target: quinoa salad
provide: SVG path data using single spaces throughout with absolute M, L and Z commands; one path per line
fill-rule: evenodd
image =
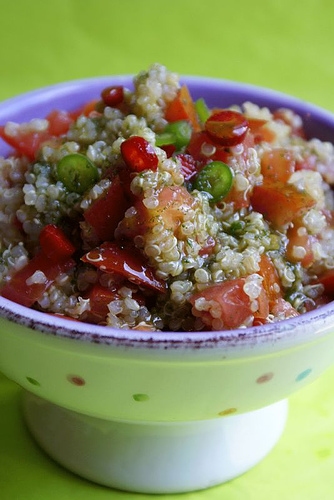
M 301 117 L 288 109 L 269 110 L 250 102 L 237 106 L 209 109 L 204 99 L 193 100 L 186 85 L 180 85 L 179 76 L 158 63 L 135 76 L 133 89 L 111 86 L 101 90 L 101 95 L 78 110 L 53 110 L 46 118 L 38 117 L 27 123 L 7 123 L 0 127 L 0 137 L 13 148 L 13 154 L 0 160 L 0 294 L 10 300 L 46 313 L 114 328 L 156 331 L 191 331 L 236 329 L 276 322 L 307 312 L 331 301 L 334 291 L 334 144 L 306 137 Z

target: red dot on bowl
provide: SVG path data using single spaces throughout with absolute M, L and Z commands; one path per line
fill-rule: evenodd
M 82 377 L 74 375 L 69 375 L 67 378 L 68 381 L 73 384 L 77 386 L 82 386 L 86 384 L 85 380 Z
M 233 414 L 237 412 L 237 409 L 235 408 L 229 408 L 220 412 L 219 413 L 220 416 L 225 416 Z
M 270 381 L 273 377 L 275 375 L 271 372 L 269 372 L 267 373 L 262 375 L 255 381 L 259 384 L 265 383 Z

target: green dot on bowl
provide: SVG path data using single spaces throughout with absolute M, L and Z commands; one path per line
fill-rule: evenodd
M 135 394 L 132 396 L 135 401 L 139 402 L 143 402 L 149 400 L 149 396 L 146 394 Z
M 31 384 L 35 386 L 40 386 L 40 383 L 35 379 L 31 377 L 26 377 L 26 380 Z
M 312 372 L 312 369 L 308 368 L 310 369 L 307 369 L 300 373 L 296 378 L 296 382 L 302 381 L 304 379 Z

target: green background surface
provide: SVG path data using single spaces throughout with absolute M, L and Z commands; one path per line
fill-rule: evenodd
M 180 73 L 219 77 L 252 83 L 280 90 L 334 111 L 334 2 L 329 0 L 281 1 L 217 0 L 154 0 L 57 0 L 53 2 L 33 0 L 0 0 L 1 27 L 0 32 L 0 100 L 31 89 L 70 79 L 111 74 L 134 73 L 157 61 Z M 229 483 L 203 492 L 167 497 L 197 500 L 313 500 L 334 499 L 334 370 L 330 370 L 319 380 L 291 398 L 289 422 L 282 439 L 267 459 L 243 476 Z M 77 478 L 52 462 L 37 448 L 26 431 L 19 412 L 20 388 L 0 375 L 0 500 L 67 500 L 142 499 L 151 497 L 109 490 Z

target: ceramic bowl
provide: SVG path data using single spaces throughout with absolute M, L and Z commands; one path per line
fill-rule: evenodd
M 127 490 L 155 493 L 179 492 L 205 488 L 230 479 L 244 472 L 265 456 L 278 439 L 284 427 L 287 410 L 285 397 L 316 378 L 332 363 L 334 355 L 334 304 L 279 323 L 232 331 L 187 333 L 128 331 L 75 322 L 31 310 L 0 297 L 0 370 L 25 389 L 24 412 L 27 423 L 37 441 L 55 459 L 73 471 L 96 482 Z M 289 107 L 303 117 L 307 136 L 329 141 L 334 135 L 334 116 L 324 110 L 277 92 L 243 84 L 206 78 L 184 77 L 194 98 L 204 97 L 209 106 L 225 106 L 241 103 L 248 100 L 270 108 Z M 131 87 L 131 77 L 123 76 L 81 80 L 53 86 L 25 94 L 0 104 L 0 124 L 10 120 L 21 122 L 36 117 L 43 117 L 54 108 L 71 110 L 98 96 L 102 88 L 113 83 Z M 0 154 L 6 154 L 9 150 L 1 143 Z

